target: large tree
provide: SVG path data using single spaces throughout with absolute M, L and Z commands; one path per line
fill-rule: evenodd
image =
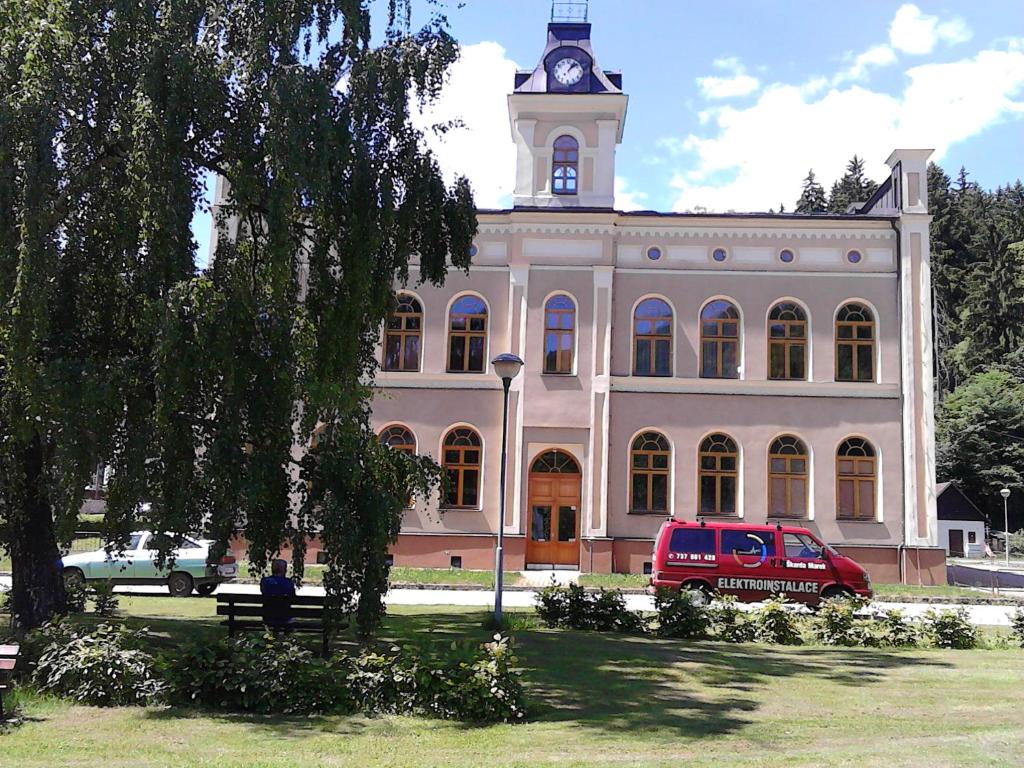
M 812 168 L 803 181 L 801 194 L 795 205 L 795 213 L 825 213 L 828 209 L 828 203 L 824 189 L 816 179 Z
M 877 191 L 878 185 L 866 176 L 864 160 L 855 154 L 847 165 L 844 175 L 834 183 L 830 191 L 828 201 L 828 212 L 844 214 L 852 203 L 864 203 Z
M 63 593 L 55 561 L 74 528 L 86 478 L 98 458 L 113 467 L 104 532 L 117 546 L 136 525 L 177 532 L 201 529 L 221 540 L 243 527 L 257 568 L 289 539 L 299 567 L 308 534 L 321 534 L 329 561 L 325 583 L 336 605 L 356 603 L 360 628 L 373 629 L 386 581 L 385 551 L 411 491 L 428 492 L 438 477 L 436 466 L 380 447 L 368 425 L 377 331 L 393 300 L 392 286 L 413 276 L 439 283 L 449 264 L 465 268 L 476 225 L 469 186 L 462 178 L 449 187 L 410 118 L 418 102 L 436 97 L 459 50 L 438 12 L 418 31 L 411 26 L 411 0 L 391 0 L 375 11 L 386 16 L 372 43 L 368 0 L 141 0 L 0 0 L 0 543 L 13 556 L 13 607 L 21 628 L 36 626 L 62 607 Z M 225 183 L 212 266 L 197 273 L 190 222 L 206 176 L 215 172 Z

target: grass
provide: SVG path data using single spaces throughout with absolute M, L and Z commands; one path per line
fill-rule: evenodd
M 486 588 L 494 588 L 494 574 L 490 571 L 480 571 L 456 569 L 443 569 L 392 567 L 390 573 L 390 583 L 401 583 L 439 585 L 471 585 Z M 307 584 L 321 584 L 325 565 L 305 565 L 303 582 Z M 521 582 L 521 574 L 517 571 L 506 571 L 504 575 L 505 584 L 510 586 Z M 260 574 L 252 573 L 247 563 L 240 563 L 239 578 L 256 579 Z
M 877 597 L 889 599 L 902 596 L 923 597 L 981 597 L 992 596 L 989 591 L 949 585 L 935 585 L 931 586 L 891 584 L 872 584 L 873 588 Z
M 1024 742 L 1019 713 L 1024 707 L 1024 650 L 953 651 L 804 648 L 673 641 L 536 628 L 534 622 L 522 621 L 514 637 L 532 707 L 530 722 L 516 725 L 472 726 L 411 717 L 349 717 L 293 718 L 235 716 L 224 713 L 132 708 L 99 710 L 28 694 L 20 698 L 27 722 L 0 738 L 0 767 L 39 768 L 46 766 L 202 766 L 262 768 L 273 766 L 538 766 L 636 766 L 682 764 L 693 766 L 973 765 L 1018 765 Z M 148 626 L 168 648 L 187 636 L 219 636 L 212 599 L 122 598 L 121 609 L 130 624 Z M 405 607 L 392 612 L 381 631 L 382 642 L 428 637 L 485 639 L 479 609 Z

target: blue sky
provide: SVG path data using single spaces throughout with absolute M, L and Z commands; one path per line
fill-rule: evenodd
M 854 153 L 865 157 L 872 176 L 884 178 L 886 155 L 898 145 L 935 147 L 937 161 L 952 174 L 963 164 L 981 185 L 991 187 L 1024 177 L 1024 1 L 909 3 L 869 0 L 857 3 L 784 0 L 717 0 L 711 4 L 676 0 L 592 0 L 589 11 L 595 49 L 602 68 L 621 70 L 630 100 L 625 135 L 617 157 L 617 207 L 668 210 L 764 210 L 795 202 L 803 176 L 811 166 L 827 187 Z M 444 95 L 423 124 L 459 115 L 468 128 L 429 140 L 447 172 L 468 174 L 484 207 L 509 204 L 515 155 L 509 134 L 505 102 L 515 68 L 534 68 L 544 47 L 551 0 L 466 0 L 461 8 L 452 0 L 447 11 L 452 32 L 465 48 Z M 203 256 L 208 223 L 202 218 L 194 223 Z

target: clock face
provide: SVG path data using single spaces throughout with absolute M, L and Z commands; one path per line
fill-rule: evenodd
M 554 65 L 553 74 L 557 81 L 562 84 L 568 86 L 574 85 L 582 79 L 584 72 L 583 68 L 579 62 L 571 58 L 563 58 Z

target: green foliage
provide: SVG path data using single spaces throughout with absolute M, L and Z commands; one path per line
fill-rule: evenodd
M 825 213 L 828 209 L 828 203 L 824 189 L 816 180 L 813 169 L 808 171 L 807 176 L 804 180 L 801 194 L 796 203 L 795 213 Z
M 62 591 L 50 567 L 77 524 L 83 489 L 99 457 L 113 469 L 102 533 L 121 544 L 133 528 L 203 533 L 222 543 L 243 526 L 257 570 L 289 539 L 300 571 L 308 534 L 319 533 L 328 559 L 324 583 L 333 606 L 354 604 L 358 628 L 370 633 L 380 619 L 387 572 L 384 554 L 410 495 L 430 493 L 440 472 L 426 457 L 410 457 L 378 445 L 369 423 L 377 332 L 393 302 L 393 288 L 410 280 L 441 284 L 449 264 L 466 269 L 476 224 L 470 185 L 461 177 L 448 186 L 413 117 L 417 107 L 436 98 L 459 51 L 442 14 L 433 11 L 422 29 L 411 28 L 413 0 L 390 0 L 371 31 L 371 4 L 357 0 L 302 0 L 279 5 L 249 0 L 215 0 L 205 5 L 167 0 L 117 6 L 98 0 L 71 3 L 0 3 L 0 293 L 0 533 L 26 586 L 14 595 L 27 627 L 61 609 Z M 199 272 L 190 223 L 210 175 L 219 177 L 212 262 Z M 297 460 L 292 443 L 312 444 L 316 445 Z
M 161 659 L 161 668 L 168 685 L 168 700 L 173 704 L 269 714 L 309 714 L 352 710 L 353 704 L 348 692 L 345 667 L 342 663 L 325 661 L 291 638 L 268 633 L 263 635 L 253 633 L 239 638 L 225 638 L 213 643 L 199 641 L 185 647 L 178 653 Z
M 1024 648 L 1024 608 L 1018 608 L 1011 617 L 1011 634 L 1022 648 Z
M 34 665 L 33 682 L 41 690 L 72 699 L 79 703 L 97 706 L 145 705 L 162 696 L 163 684 L 157 676 L 153 657 L 139 647 L 147 630 L 132 631 L 122 626 L 100 624 L 92 630 L 76 629 L 63 622 L 54 622 L 40 630 L 42 650 Z
M 913 621 L 904 616 L 902 611 L 894 608 L 886 611 L 877 619 L 879 628 L 878 640 L 883 646 L 898 647 L 910 647 L 917 646 L 921 639 L 921 632 Z
M 802 641 L 798 618 L 792 611 L 788 610 L 786 601 L 779 596 L 765 601 L 753 613 L 752 619 L 755 627 L 755 638 L 761 642 L 786 645 L 799 645 Z
M 964 649 L 971 649 L 977 646 L 977 629 L 970 622 L 964 608 L 937 611 L 933 610 L 926 612 L 924 619 L 925 632 L 935 646 L 941 648 Z
M 518 674 L 513 668 L 516 662 L 507 638 L 495 634 L 493 641 L 480 646 L 454 642 L 439 654 L 424 646 L 409 648 L 393 647 L 389 653 L 366 653 L 352 660 L 350 678 L 353 693 L 362 709 L 369 712 L 425 714 L 446 719 L 483 722 L 514 722 L 525 718 L 525 696 Z
M 657 634 L 662 637 L 700 639 L 707 636 L 710 625 L 710 619 L 706 606 L 695 603 L 693 591 L 684 589 L 658 588 L 654 600 L 658 623 Z
M 846 171 L 841 179 L 835 182 L 830 191 L 828 201 L 828 211 L 832 213 L 845 213 L 850 205 L 854 203 L 864 203 L 874 194 L 878 187 L 876 183 L 866 177 L 864 160 L 855 154 L 847 165 Z
M 872 644 L 872 636 L 865 622 L 857 618 L 856 613 L 867 605 L 868 601 L 856 599 L 840 599 L 838 600 L 824 600 L 820 606 L 812 626 L 814 635 L 819 642 L 827 645 L 846 646 L 850 647 Z
M 106 617 L 112 616 L 117 610 L 119 603 L 119 597 L 113 592 L 114 586 L 110 580 L 97 581 L 91 588 L 90 591 L 93 602 L 94 612 L 99 615 Z
M 606 590 L 602 587 L 596 592 L 588 591 L 576 583 L 563 586 L 553 583 L 549 586 L 538 592 L 535 599 L 539 617 L 550 628 L 558 627 L 585 630 L 629 632 L 640 633 L 645 632 L 646 624 L 641 616 L 627 609 L 623 593 L 619 590 Z
M 747 612 L 739 608 L 739 603 L 735 595 L 722 595 L 706 609 L 709 619 L 711 629 L 715 638 L 728 642 L 736 643 L 753 641 L 755 637 L 755 626 Z
M 88 594 L 88 589 L 83 582 L 72 581 L 65 584 L 65 593 L 66 597 L 65 604 L 68 614 L 85 613 Z

